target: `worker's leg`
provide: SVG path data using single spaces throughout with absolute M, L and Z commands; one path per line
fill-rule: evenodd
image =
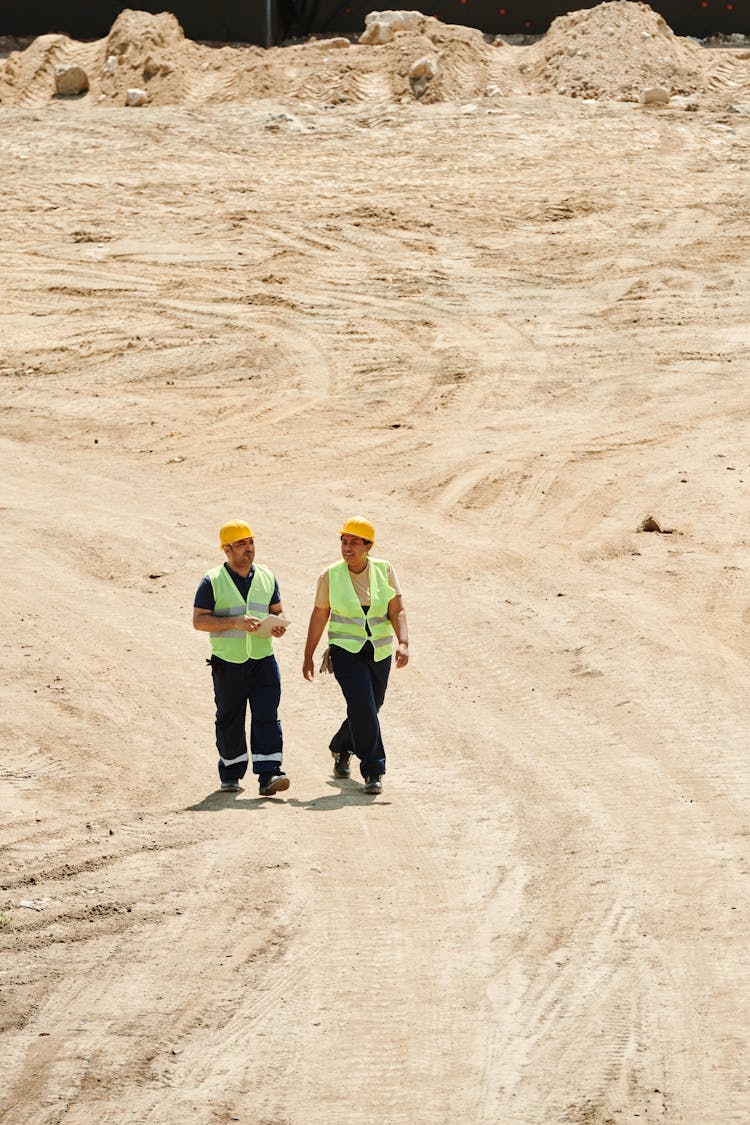
M 216 744 L 219 756 L 218 769 L 221 782 L 239 781 L 246 774 L 248 759 L 245 726 L 247 703 L 247 664 L 234 664 L 213 656 L 211 662 L 216 710 Z
M 331 655 L 335 676 L 347 702 L 347 716 L 354 752 L 360 760 L 360 769 L 363 777 L 382 776 L 387 768 L 378 715 L 378 711 L 384 699 L 390 668 L 391 658 L 376 663 L 373 658 L 372 645 L 368 642 L 359 653 L 351 653 L 339 646 L 331 645 Z
M 351 731 L 348 718 L 343 721 L 343 722 L 330 741 L 329 746 L 331 753 L 336 754 L 352 754 L 354 750 Z
M 384 700 L 391 664 L 391 657 L 381 661 L 370 660 L 370 668 L 373 687 L 374 703 L 378 712 Z M 332 754 L 354 754 L 354 747 L 351 728 L 347 717 L 330 741 L 329 748 Z
M 252 667 L 249 685 L 249 700 L 251 712 L 250 742 L 253 772 L 259 776 L 279 774 L 282 770 L 282 731 L 278 716 L 281 686 L 278 665 L 274 656 L 270 655 L 259 660 L 250 660 Z
M 391 655 L 380 661 L 375 661 L 373 656 L 369 661 L 369 667 L 373 688 L 373 692 L 376 708 L 379 711 L 384 701 L 387 688 L 392 661 Z M 371 647 L 367 644 L 366 648 Z

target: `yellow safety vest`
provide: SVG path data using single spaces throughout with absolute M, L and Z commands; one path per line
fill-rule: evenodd
M 211 582 L 215 600 L 214 615 L 218 617 L 252 615 L 262 618 L 268 616 L 270 603 L 276 585 L 272 572 L 265 566 L 256 564 L 246 603 L 234 583 L 226 566 L 222 565 L 209 571 L 206 576 Z M 271 638 L 259 638 L 242 630 L 232 630 L 209 635 L 213 654 L 230 663 L 243 663 L 249 659 L 260 659 L 274 653 Z
M 366 617 L 355 591 L 346 561 L 342 560 L 329 567 L 329 597 L 331 609 L 328 630 L 329 643 L 343 648 L 351 652 L 359 652 L 368 640 L 373 644 L 375 661 L 383 660 L 393 652 L 393 631 L 388 615 L 388 605 L 397 592 L 388 580 L 388 563 L 384 560 L 370 558 L 370 608 Z M 365 626 L 366 620 L 370 630 L 369 636 Z

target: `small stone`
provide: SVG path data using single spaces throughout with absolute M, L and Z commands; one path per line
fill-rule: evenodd
M 669 535 L 674 533 L 674 529 L 663 527 L 660 524 L 652 515 L 648 515 L 638 524 L 637 532 L 654 532 Z
M 438 72 L 438 66 L 437 57 L 430 55 L 426 55 L 416 60 L 410 67 L 409 74 L 409 79 L 422 78 L 434 79 Z
M 284 112 L 280 112 L 269 115 L 264 123 L 264 128 L 273 131 L 279 131 L 283 129 L 298 132 L 304 131 L 304 127 L 299 119 L 288 113 Z M 335 108 L 333 105 L 327 108 Z
M 669 104 L 671 95 L 664 87 L 656 86 L 646 88 L 640 93 L 639 102 L 642 105 L 664 105 Z
M 336 37 L 328 39 L 324 39 L 310 42 L 307 46 L 321 50 L 330 49 L 345 49 L 351 46 L 350 41 L 344 37 Z
M 55 81 L 56 93 L 61 96 L 77 96 L 89 91 L 89 81 L 87 73 L 82 67 L 76 65 L 56 66 L 55 75 Z
M 409 80 L 412 92 L 416 98 L 421 98 L 438 73 L 438 65 L 436 56 L 428 55 L 417 59 L 409 69 Z
M 126 106 L 133 107 L 138 107 L 144 105 L 148 99 L 148 95 L 145 90 L 137 88 L 131 88 L 126 91 Z
M 414 11 L 389 11 L 384 12 L 372 11 L 365 18 L 365 30 L 360 37 L 359 42 L 363 44 L 380 45 L 388 43 L 392 41 L 396 32 L 417 29 L 423 24 L 425 17 L 422 13 Z

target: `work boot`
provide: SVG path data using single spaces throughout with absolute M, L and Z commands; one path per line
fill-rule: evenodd
M 364 779 L 364 793 L 375 795 L 382 793 L 382 784 L 380 776 L 373 776 Z
M 334 757 L 333 773 L 336 778 L 345 779 L 350 778 L 351 773 L 350 766 L 351 752 L 341 752 L 333 755 Z
M 259 780 L 259 792 L 261 796 L 271 796 L 288 789 L 290 785 L 290 780 L 284 773 L 279 773 L 274 775 L 260 775 Z

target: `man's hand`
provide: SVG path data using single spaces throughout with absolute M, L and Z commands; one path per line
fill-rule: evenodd
M 408 664 L 409 658 L 408 643 L 402 642 L 397 645 L 395 652 L 395 663 L 397 668 L 401 668 Z
M 240 628 L 244 631 L 252 633 L 256 631 L 260 625 L 260 619 L 253 616 L 246 616 L 241 619 L 241 623 Z
M 314 678 L 314 662 L 312 656 L 305 656 L 303 663 L 303 676 L 307 681 L 312 682 Z

